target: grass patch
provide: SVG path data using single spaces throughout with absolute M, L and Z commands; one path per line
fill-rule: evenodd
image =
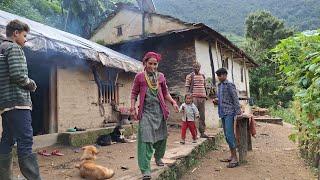
M 273 117 L 279 117 L 283 119 L 283 121 L 288 122 L 286 123 L 294 124 L 296 123 L 296 119 L 295 114 L 292 108 L 272 108 L 268 109 L 270 110 L 270 115 Z

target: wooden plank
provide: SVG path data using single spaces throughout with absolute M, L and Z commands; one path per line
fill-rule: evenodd
M 243 164 L 247 162 L 247 158 L 248 142 L 248 118 L 240 118 L 242 119 L 238 119 L 237 122 L 239 124 L 240 138 L 240 142 L 238 148 L 239 156 L 239 160 L 240 164 Z
M 248 91 L 249 87 L 248 88 L 249 83 L 247 81 L 247 69 L 245 61 L 243 65 L 244 67 L 243 71 L 245 71 L 243 73 L 245 82 L 246 96 L 249 97 L 249 95 Z
M 233 60 L 234 56 L 234 53 L 232 52 L 231 62 L 232 66 L 232 80 L 234 84 L 234 58 Z M 228 59 L 227 60 L 228 62 Z
M 120 103 L 119 90 L 119 84 L 117 84 L 116 89 L 117 94 L 116 92 L 117 95 L 116 96 L 116 104 L 119 104 Z
M 248 149 L 246 150 L 251 151 L 252 151 L 252 142 L 250 130 L 250 125 L 248 120 L 247 128 L 248 127 L 247 131 L 248 135 L 248 142 L 247 140 L 248 144 Z

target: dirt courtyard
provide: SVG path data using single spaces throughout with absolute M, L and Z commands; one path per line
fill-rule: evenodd
M 299 156 L 297 145 L 290 141 L 289 142 L 288 135 L 292 132 L 292 127 L 286 123 L 284 126 L 276 125 L 272 124 L 258 123 L 257 132 L 257 139 L 253 138 L 253 151 L 248 153 L 248 164 L 232 169 L 226 168 L 226 163 L 219 162 L 220 160 L 229 156 L 228 148 L 226 144 L 221 145 L 220 150 L 211 152 L 205 157 L 202 160 L 197 167 L 182 177 L 183 180 L 206 180 L 210 179 L 219 180 L 294 180 L 315 180 L 317 179 L 312 173 L 310 169 Z

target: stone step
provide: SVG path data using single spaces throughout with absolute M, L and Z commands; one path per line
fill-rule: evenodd
M 260 122 L 262 122 L 274 124 L 283 125 L 283 120 L 282 118 L 272 117 L 254 117 L 255 121 Z

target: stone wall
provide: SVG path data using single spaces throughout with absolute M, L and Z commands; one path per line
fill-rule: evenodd
M 100 116 L 99 109 L 97 105 L 98 99 L 98 91 L 97 86 L 89 70 L 79 68 L 75 69 L 67 69 L 57 68 L 57 96 L 58 105 L 57 109 L 58 121 L 58 132 L 65 132 L 69 128 L 75 127 L 75 126 L 83 128 L 93 128 L 100 127 L 104 119 Z M 106 107 L 105 109 L 107 114 L 111 114 L 111 107 Z
M 117 112 L 112 111 L 111 105 L 107 103 L 103 105 L 105 112 L 105 117 L 103 117 L 101 116 L 97 102 L 98 102 L 98 89 L 91 71 L 90 70 L 81 68 L 67 69 L 58 68 L 57 73 L 57 95 L 58 105 L 57 109 L 58 119 L 58 132 L 63 132 L 67 129 L 75 126 L 83 128 L 98 128 L 103 124 L 104 118 L 106 118 L 110 121 L 117 122 L 119 117 Z M 121 72 L 118 77 L 118 81 L 121 85 L 119 88 L 119 97 L 120 103 L 126 106 L 130 104 L 129 93 L 131 89 L 134 74 L 127 73 Z
M 189 38 L 177 39 L 167 38 L 155 42 L 151 40 L 149 41 L 129 43 L 123 45 L 111 46 L 111 48 L 119 52 L 127 55 L 136 59 L 142 59 L 144 54 L 149 51 L 154 51 L 160 53 L 162 56 L 162 60 L 159 65 L 159 71 L 163 73 L 167 79 L 167 83 L 170 93 L 184 95 L 185 93 L 185 78 L 192 70 L 192 65 L 196 58 L 194 40 Z M 169 121 L 176 122 L 180 122 L 180 114 L 174 113 L 171 104 L 167 103 L 171 112 Z

